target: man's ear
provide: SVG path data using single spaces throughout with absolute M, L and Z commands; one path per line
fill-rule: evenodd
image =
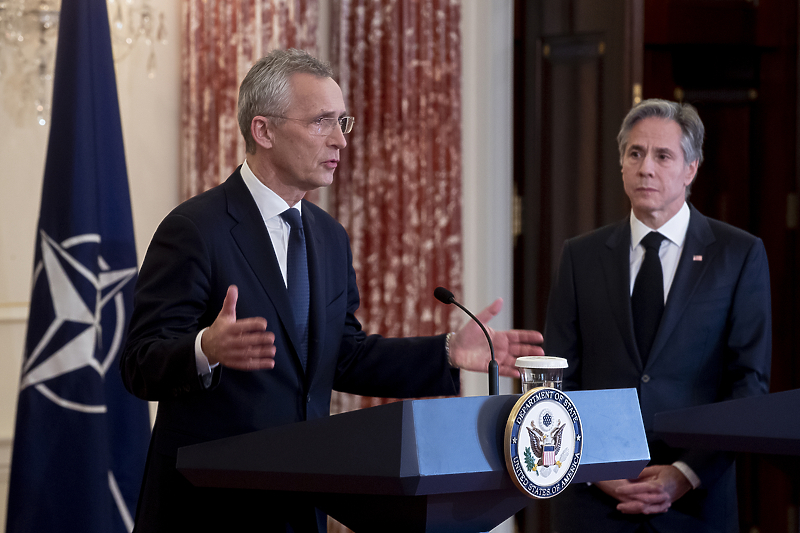
M 255 116 L 251 122 L 251 134 L 256 144 L 257 144 L 265 148 L 271 148 L 273 143 L 274 136 L 274 132 L 272 128 L 272 125 L 266 117 L 260 116 Z
M 695 160 L 694 162 L 690 163 L 687 167 L 687 172 L 685 180 L 685 186 L 691 185 L 696 177 L 698 169 L 699 164 L 699 160 Z

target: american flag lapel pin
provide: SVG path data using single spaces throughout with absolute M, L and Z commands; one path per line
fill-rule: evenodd
M 693 261 L 698 262 L 702 262 L 703 258 L 703 256 L 701 255 L 693 255 Z

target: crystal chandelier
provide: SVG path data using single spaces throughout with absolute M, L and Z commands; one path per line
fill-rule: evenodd
M 58 27 L 60 0 L 0 0 L 0 80 L 3 84 L 6 95 L 5 102 L 12 114 L 19 119 L 35 109 L 37 122 L 43 126 L 49 121 L 52 83 Z M 156 43 L 166 44 L 166 31 L 163 11 L 155 11 L 148 0 L 107 0 L 113 50 L 115 61 L 122 61 L 141 42 L 150 50 L 146 68 L 148 77 L 154 78 L 156 69 Z M 10 95 L 19 95 L 15 99 Z

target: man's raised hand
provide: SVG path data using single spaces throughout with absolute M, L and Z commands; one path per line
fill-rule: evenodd
M 211 366 L 218 363 L 227 367 L 247 371 L 251 371 L 274 368 L 276 351 L 274 333 L 266 331 L 267 321 L 261 317 L 254 317 L 236 320 L 236 305 L 238 298 L 238 288 L 232 284 L 227 291 L 223 306 L 213 324 L 202 334 L 201 347 Z

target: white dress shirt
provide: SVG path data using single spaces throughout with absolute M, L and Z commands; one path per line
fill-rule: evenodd
M 652 231 L 657 231 L 667 238 L 662 241 L 659 252 L 664 278 L 664 292 L 665 304 L 674 278 L 680 256 L 682 252 L 689 223 L 690 213 L 688 206 L 685 202 L 680 210 L 668 221 L 658 229 L 653 230 L 637 219 L 632 211 L 630 216 L 631 232 L 630 267 L 630 294 L 632 294 L 636 278 L 644 258 L 645 249 L 641 242 L 644 237 Z

